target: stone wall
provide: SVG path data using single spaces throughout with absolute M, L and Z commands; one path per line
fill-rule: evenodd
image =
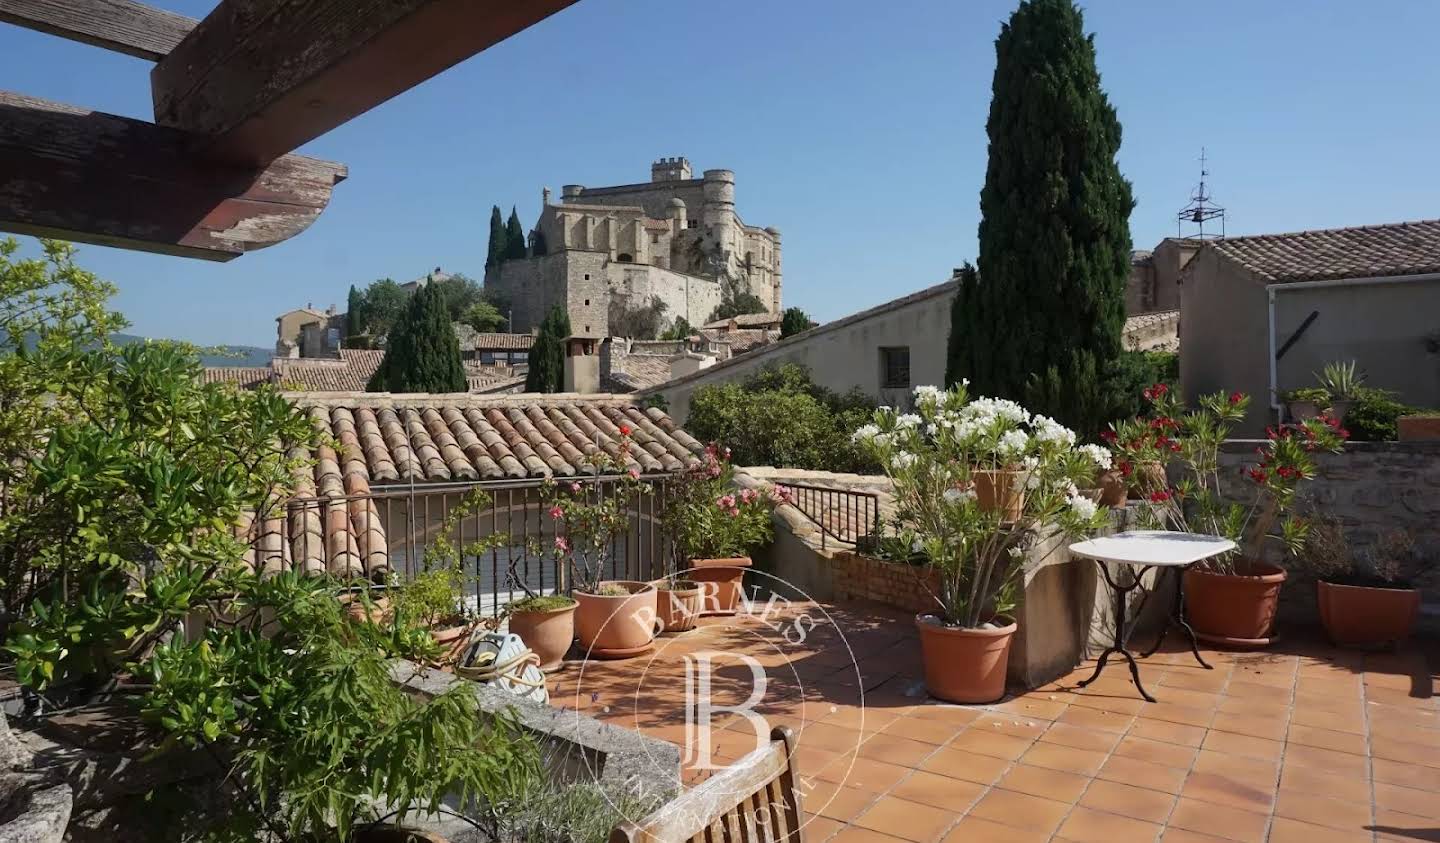
M 1348 442 L 1345 453 L 1318 455 L 1318 476 L 1300 487 L 1304 505 L 1340 519 L 1354 548 L 1363 548 L 1373 544 L 1382 532 L 1395 528 L 1411 534 L 1429 564 L 1419 584 L 1424 592 L 1423 627 L 1440 630 L 1440 442 L 1394 442 L 1378 443 Z M 1253 484 L 1243 476 L 1242 469 L 1256 463 L 1259 441 L 1237 440 L 1226 443 L 1222 453 L 1223 491 L 1233 499 L 1243 502 L 1253 500 Z M 1315 619 L 1313 580 L 1293 561 L 1286 563 L 1292 575 L 1282 594 L 1282 616 L 1294 622 L 1309 622 Z

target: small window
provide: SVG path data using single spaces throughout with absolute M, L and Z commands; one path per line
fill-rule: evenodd
M 617 262 L 628 263 L 633 263 L 633 256 L 628 253 L 620 253 L 617 257 Z
M 519 351 L 511 353 L 511 364 L 520 364 L 528 362 L 528 351 Z
M 584 274 L 583 278 L 587 281 L 591 278 L 590 274 L 586 273 L 588 274 Z
M 658 244 L 660 240 L 660 236 L 659 233 L 653 232 L 651 234 L 651 244 Z
M 694 219 L 688 219 L 687 222 L 687 228 L 694 229 L 698 227 L 698 221 Z
M 488 365 L 496 363 L 496 354 L 492 351 L 482 351 L 480 354 L 480 363 Z
M 908 347 L 880 348 L 882 376 L 882 388 L 889 389 L 908 389 L 910 385 L 910 351 Z
M 584 303 L 585 307 L 590 305 L 590 299 L 586 299 L 585 298 Z

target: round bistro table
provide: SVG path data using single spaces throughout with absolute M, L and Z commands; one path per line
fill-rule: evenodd
M 1212 669 L 1200 655 L 1195 634 L 1184 618 L 1184 568 L 1235 549 L 1235 542 L 1222 537 L 1181 532 L 1140 530 L 1128 531 L 1078 542 L 1068 546 L 1072 554 L 1093 560 L 1115 596 L 1115 642 L 1101 654 L 1093 674 L 1077 686 L 1084 687 L 1096 680 L 1104 669 L 1111 654 L 1120 654 L 1128 663 L 1134 684 L 1143 698 L 1151 702 L 1157 701 L 1142 686 L 1135 657 L 1126 647 L 1129 635 L 1126 604 L 1128 594 L 1142 587 L 1142 578 L 1151 568 L 1176 568 L 1176 599 L 1175 608 L 1155 644 L 1142 658 L 1155 652 L 1172 626 L 1179 626 L 1188 634 L 1194 658 L 1206 669 Z M 1107 562 L 1131 567 L 1130 583 L 1122 586 L 1118 573 L 1112 578 Z

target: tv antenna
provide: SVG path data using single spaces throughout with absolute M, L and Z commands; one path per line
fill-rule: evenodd
M 1205 150 L 1202 146 L 1200 158 L 1200 179 L 1198 185 L 1192 193 L 1188 204 L 1177 213 L 1177 237 L 1193 239 L 1223 239 L 1225 235 L 1225 209 L 1213 204 L 1207 189 L 1206 180 L 1209 174 Z M 1219 233 L 1213 232 L 1213 222 L 1219 220 Z M 1183 230 L 1188 223 L 1192 228 L 1191 234 L 1185 234 Z M 1206 223 L 1212 223 L 1212 231 L 1206 232 Z

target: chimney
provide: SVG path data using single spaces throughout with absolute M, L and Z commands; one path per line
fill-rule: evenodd
M 565 340 L 563 388 L 565 392 L 591 394 L 598 392 L 600 387 L 600 357 L 598 353 L 598 339 L 591 337 L 572 336 Z

